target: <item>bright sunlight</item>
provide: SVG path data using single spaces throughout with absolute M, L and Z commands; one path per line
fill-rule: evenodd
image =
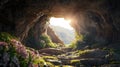
M 63 18 L 59 18 L 51 17 L 49 22 L 50 22 L 51 25 L 58 26 L 71 30 L 73 30 L 73 29 L 70 25 L 71 20 L 66 20 Z

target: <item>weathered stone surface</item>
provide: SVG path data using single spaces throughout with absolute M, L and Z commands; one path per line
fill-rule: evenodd
M 40 55 L 42 53 L 46 53 L 52 55 L 58 55 L 64 53 L 64 51 L 58 49 L 52 48 L 46 48 L 39 50 Z
M 104 59 L 93 58 L 90 58 L 86 59 L 80 59 L 80 63 L 86 66 L 99 66 L 104 64 L 108 64 L 108 61 Z
M 105 59 L 105 56 L 109 54 L 108 52 L 103 50 L 98 49 L 94 49 L 90 51 L 82 54 L 81 53 L 80 58 L 98 58 Z
M 64 44 L 55 33 L 52 29 L 53 28 L 48 27 L 47 29 L 47 33 L 50 37 L 53 42 L 58 44 L 59 42 L 61 45 L 65 45 Z

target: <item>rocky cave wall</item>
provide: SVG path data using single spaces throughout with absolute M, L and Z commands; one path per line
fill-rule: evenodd
M 0 32 L 8 32 L 13 34 L 18 37 L 19 37 L 20 40 L 24 42 L 27 37 L 29 37 L 29 33 L 32 28 L 36 39 L 36 40 L 40 40 L 36 38 L 38 37 L 37 36 L 42 34 L 43 32 L 44 34 L 47 27 L 45 26 L 47 25 L 46 22 L 50 19 L 48 18 L 52 16 L 57 17 L 71 18 L 72 19 L 72 23 L 71 24 L 75 29 L 78 34 L 81 35 L 81 34 L 85 36 L 87 40 L 85 40 L 86 44 L 101 43 L 101 42 L 104 44 L 113 42 L 118 41 L 120 40 L 120 22 L 119 18 L 120 14 L 119 0 L 114 0 L 116 1 L 110 0 L 70 0 L 30 0 L 4 0 L 0 1 Z

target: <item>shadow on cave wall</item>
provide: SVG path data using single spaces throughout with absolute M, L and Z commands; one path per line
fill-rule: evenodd
M 119 0 L 114 0 L 116 1 L 110 0 L 90 0 L 92 1 L 86 0 L 74 0 L 76 1 L 70 0 L 52 0 L 54 1 L 49 0 L 45 1 L 45 0 L 23 0 L 3 0 L 5 1 L 0 1 L 0 32 L 8 32 L 16 35 L 23 43 L 28 36 L 29 38 L 29 34 L 28 34 L 33 27 L 34 37 L 37 42 L 38 42 L 39 39 L 37 37 L 43 33 L 45 33 L 46 27 L 46 23 L 48 20 L 50 16 L 54 16 L 58 17 L 61 16 L 67 18 L 71 18 L 75 21 L 72 22 L 72 26 L 74 27 L 76 31 L 79 35 L 83 35 L 85 38 L 83 43 L 89 45 L 91 45 L 95 43 L 103 44 L 107 44 L 120 41 L 120 22 L 119 18 L 120 14 Z M 43 16 L 47 16 L 47 18 L 43 18 Z M 78 45 L 82 45 L 80 44 L 78 43 Z

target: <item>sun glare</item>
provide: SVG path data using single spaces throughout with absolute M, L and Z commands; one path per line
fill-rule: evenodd
M 51 17 L 49 22 L 50 22 L 51 25 L 58 26 L 71 30 L 73 30 L 73 29 L 70 25 L 71 20 L 67 20 L 63 18 L 59 18 Z

